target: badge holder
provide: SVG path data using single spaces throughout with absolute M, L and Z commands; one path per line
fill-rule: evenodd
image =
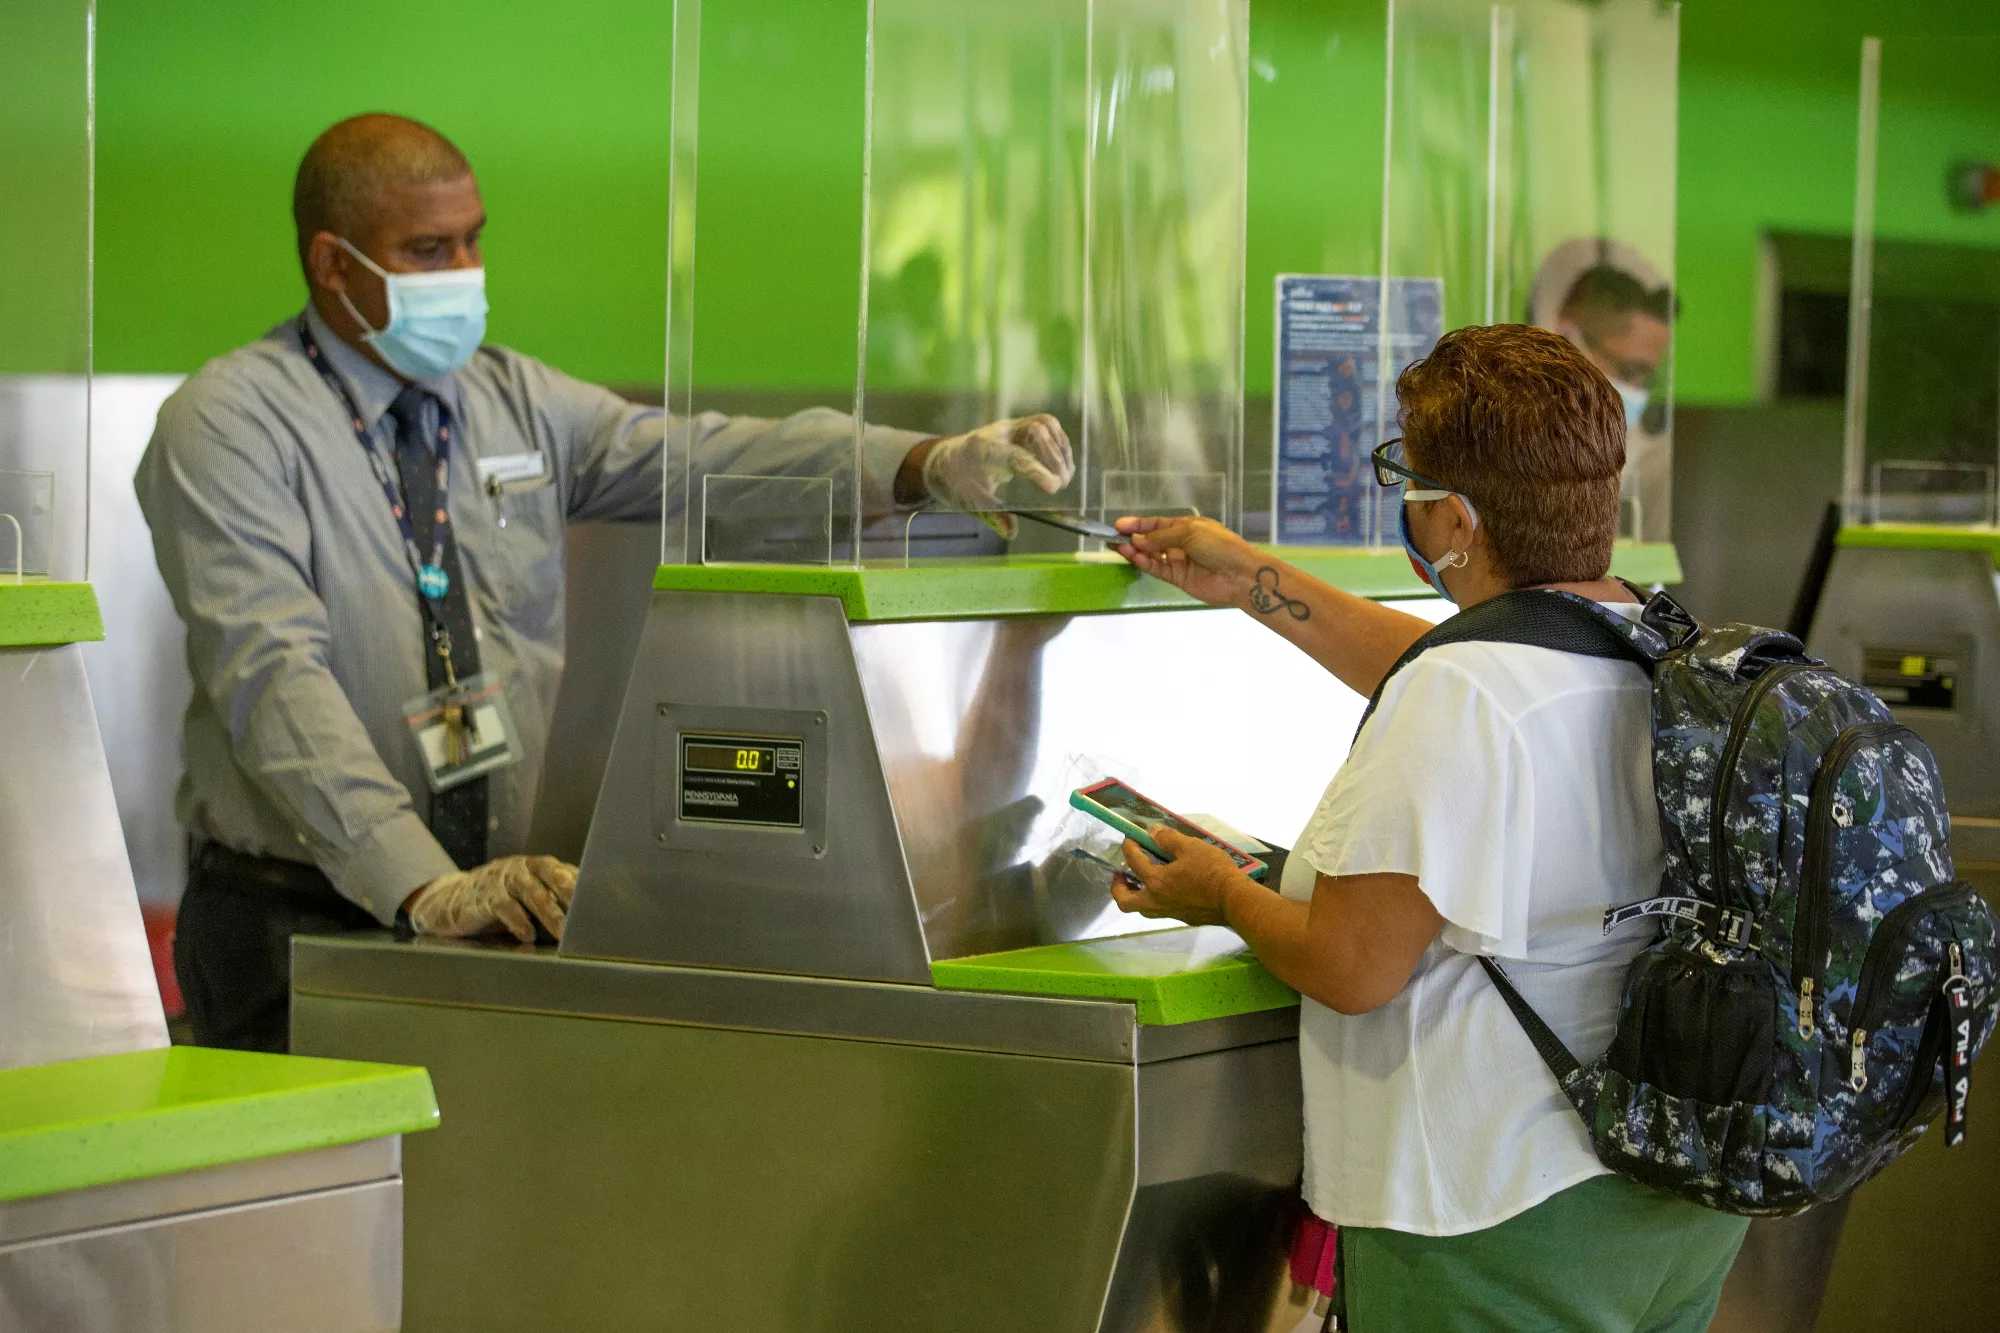
M 443 792 L 522 760 L 525 753 L 500 684 L 483 673 L 462 682 L 453 681 L 406 702 L 402 712 L 422 758 L 428 783 L 432 792 Z

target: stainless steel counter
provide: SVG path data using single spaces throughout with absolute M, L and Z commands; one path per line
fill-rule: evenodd
M 271 1333 L 393 1333 L 400 1325 L 401 1191 L 397 1138 L 390 1137 L 0 1204 L 0 1329 L 8 1333 Z
M 924 986 L 575 959 L 512 945 L 410 943 L 360 936 L 295 942 L 294 1051 L 418 1064 L 429 1067 L 442 1109 L 441 1129 L 407 1144 L 406 1328 L 482 1330 L 577 1329 L 1016 1331 L 1290 1330 L 1303 1312 L 1286 1304 L 1282 1262 L 1301 1160 L 1295 1011 L 1277 1011 L 1168 1028 L 1141 1028 L 1125 1003 L 945 991 Z
M 1279 846 L 1293 841 L 1341 761 L 1365 701 L 1276 635 L 1234 610 L 1192 609 L 849 623 L 838 598 L 794 594 L 662 591 L 654 593 L 601 784 L 562 951 L 567 956 L 925 984 L 931 962 L 1141 929 L 1110 904 L 1107 879 L 1067 854 L 1078 845 L 1110 853 L 1118 838 L 1067 803 L 1073 789 L 1113 775 L 1183 814 L 1209 813 Z M 791 737 L 803 773 L 795 819 L 763 824 L 687 812 L 684 736 Z M 1116 673 L 1139 661 L 1168 664 L 1126 681 Z M 1285 756 L 1273 759 L 1272 728 L 1285 732 Z
M 1128 1002 L 936 989 L 932 962 L 1132 930 L 1069 848 L 1116 837 L 1066 805 L 1071 788 L 1112 773 L 1189 812 L 1215 811 L 1284 840 L 1304 821 L 1336 764 L 1363 702 L 1282 641 L 1240 615 L 1200 610 L 974 616 L 940 592 L 934 619 L 849 624 L 842 600 L 814 593 L 655 591 L 622 702 L 597 701 L 618 718 L 562 947 L 399 942 L 380 936 L 301 940 L 294 947 L 293 1051 L 426 1066 L 439 1096 L 442 1127 L 407 1146 L 406 1319 L 416 1333 L 545 1329 L 825 1330 L 829 1333 L 1262 1333 L 1298 1325 L 1283 1268 L 1302 1162 L 1295 1009 L 1149 1028 Z M 1141 708 L 1107 704 L 1105 668 L 1147 655 L 1174 667 L 1148 676 Z M 1287 737 L 1308 763 L 1273 766 L 1261 700 L 1283 698 Z

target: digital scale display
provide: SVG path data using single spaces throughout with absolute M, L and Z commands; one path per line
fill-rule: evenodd
M 803 738 L 733 735 L 682 731 L 680 735 L 680 819 L 686 821 L 788 828 L 803 827 Z
M 768 746 L 732 746 L 691 743 L 685 748 L 685 766 L 690 771 L 708 773 L 769 773 L 777 770 L 776 750 Z

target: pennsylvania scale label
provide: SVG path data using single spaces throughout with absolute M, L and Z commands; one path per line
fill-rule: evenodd
M 803 737 L 738 736 L 733 734 L 680 732 L 680 820 L 687 821 L 792 828 L 803 827 Z

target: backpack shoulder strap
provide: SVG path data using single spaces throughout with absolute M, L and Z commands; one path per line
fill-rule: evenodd
M 1754 679 L 1771 666 L 1782 663 L 1819 663 L 1804 652 L 1803 645 L 1788 632 L 1733 622 L 1703 631 L 1685 655 L 1691 666 L 1719 679 L 1740 681 Z
M 1516 590 L 1486 600 L 1434 626 L 1401 655 L 1378 684 L 1362 717 L 1362 727 L 1373 714 L 1390 679 L 1424 652 L 1444 644 L 1467 642 L 1509 643 L 1602 658 L 1620 658 L 1636 662 L 1650 674 L 1657 663 L 1700 629 L 1666 594 L 1654 594 L 1636 623 L 1586 598 L 1562 591 Z

